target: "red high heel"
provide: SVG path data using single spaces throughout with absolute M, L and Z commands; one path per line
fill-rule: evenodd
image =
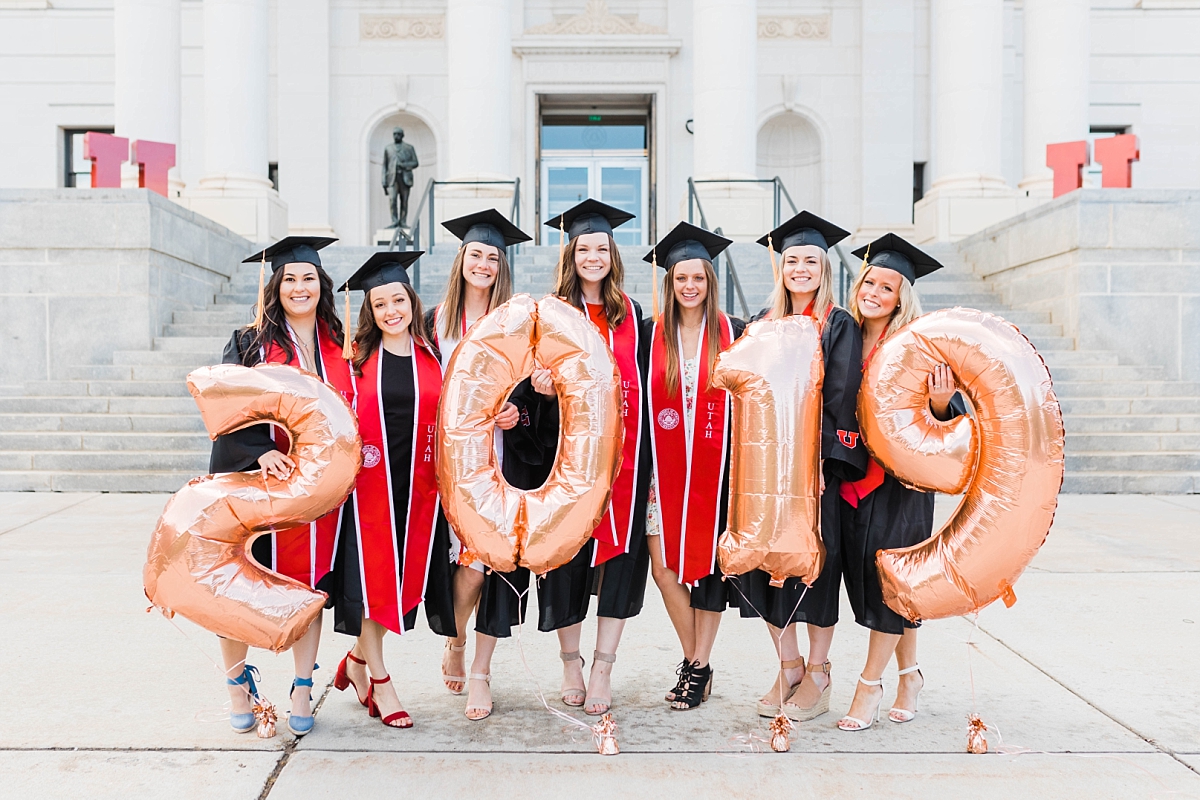
M 357 686 L 348 674 L 347 667 L 347 661 L 349 660 L 361 665 L 366 665 L 365 660 L 357 659 L 350 650 L 340 663 L 337 669 L 334 681 L 334 686 L 338 691 L 343 691 L 350 686 L 354 686 L 356 696 L 361 705 L 369 708 L 368 701 L 371 693 L 368 693 L 368 699 L 364 699 L 358 692 Z
M 402 710 L 382 718 L 381 722 L 386 726 L 394 728 L 413 728 L 413 722 L 408 712 Z M 371 685 L 368 692 L 368 709 L 370 717 L 380 717 L 381 713 L 378 706 L 373 699 L 374 689 L 376 685 L 388 683 L 391 679 L 390 675 L 378 681 L 372 677 L 369 678 Z M 392 724 L 397 722 L 401 724 Z

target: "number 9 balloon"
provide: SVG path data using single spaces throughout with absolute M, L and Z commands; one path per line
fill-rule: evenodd
M 297 466 L 286 480 L 279 481 L 257 472 L 210 475 L 191 481 L 168 501 L 151 539 L 144 569 L 144 591 L 152 603 L 169 615 L 176 612 L 217 635 L 274 651 L 287 649 L 306 632 L 325 604 L 325 595 L 254 562 L 247 551 L 252 539 L 260 533 L 309 523 L 341 504 L 352 490 L 361 461 L 361 444 L 354 415 L 340 394 L 314 375 L 283 365 L 262 365 L 251 369 L 236 364 L 201 368 L 188 375 L 188 384 L 211 438 L 262 422 L 276 422 L 288 431 L 292 444 L 290 455 Z
M 903 483 L 919 490 L 965 494 L 960 504 L 944 526 L 926 542 L 907 548 L 879 551 L 876 557 L 884 598 L 890 608 L 912 621 L 934 619 L 971 613 L 1002 597 L 1009 605 L 1016 600 L 1011 587 L 1042 545 L 1052 522 L 1064 473 L 1064 432 L 1062 416 L 1047 367 L 1028 339 L 1007 321 L 982 311 L 958 308 L 925 314 L 887 338 L 879 347 L 863 376 L 858 415 L 866 446 L 881 465 Z M 947 422 L 935 420 L 928 408 L 927 376 L 938 363 L 948 363 L 976 414 Z

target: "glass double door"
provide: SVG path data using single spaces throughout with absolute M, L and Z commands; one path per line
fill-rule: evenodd
M 635 215 L 634 219 L 614 230 L 614 238 L 618 245 L 646 245 L 648 203 L 648 165 L 646 156 L 557 156 L 544 153 L 542 159 L 542 184 L 541 219 L 551 219 L 578 203 L 590 197 Z M 554 234 L 549 234 L 546 244 L 558 244 Z

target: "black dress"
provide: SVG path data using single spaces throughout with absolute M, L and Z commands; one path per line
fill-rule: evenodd
M 908 488 L 886 472 L 882 484 L 860 500 L 857 509 L 839 497 L 841 522 L 843 574 L 847 593 L 857 624 L 872 630 L 899 635 L 906 628 L 918 627 L 888 607 L 883 600 L 875 556 L 879 550 L 901 548 L 919 544 L 932 535 L 935 494 Z M 960 395 L 955 394 L 951 401 L 948 421 L 968 412 Z
M 860 327 L 844 309 L 834 307 L 827 317 L 821 336 L 824 370 L 821 451 L 825 488 L 820 500 L 820 526 L 827 557 L 821 573 L 807 592 L 799 578 L 788 578 L 782 587 L 771 587 L 769 575 L 760 569 L 734 578 L 742 617 L 761 617 L 776 628 L 783 628 L 794 621 L 830 628 L 838 621 L 842 534 L 840 516 L 843 504 L 839 492 L 842 481 L 858 481 L 865 476 L 868 454 L 860 436 L 856 413 L 857 399 L 861 380 L 862 340 Z M 766 314 L 761 311 L 755 321 Z
M 383 421 L 387 434 L 389 467 L 391 471 L 392 508 L 397 511 L 394 517 L 397 542 L 396 555 L 402 561 L 404 557 L 407 519 L 403 511 L 409 504 L 415 401 L 412 356 L 398 356 L 380 348 Z M 337 551 L 335 589 L 333 599 L 336 631 L 353 636 L 360 636 L 364 609 L 363 588 L 354 513 L 344 513 Z M 450 566 L 446 558 L 438 556 L 448 552 L 450 545 L 448 524 L 439 507 L 435 525 L 424 605 L 429 626 L 437 635 L 455 637 L 456 631 Z M 416 624 L 417 609 L 413 608 L 403 618 L 404 630 L 411 630 Z
M 504 432 L 502 473 L 506 481 L 515 488 L 528 490 L 537 488 L 544 484 L 553 467 L 556 449 L 556 438 L 547 451 L 536 431 L 547 424 L 543 415 L 557 412 L 557 403 L 545 400 L 535 392 L 529 379 L 524 379 L 508 398 L 520 412 L 516 427 Z M 523 622 L 528 602 L 529 570 L 519 567 L 510 573 L 499 573 L 487 568 L 476 613 L 476 631 L 497 638 L 510 637 L 512 627 Z
M 738 591 L 732 581 L 724 579 L 718 568 L 714 573 L 699 580 L 695 586 L 690 587 L 690 608 L 704 611 L 721 612 L 730 607 L 740 607 Z M 723 532 L 727 527 L 729 494 L 726 490 L 721 497 L 718 515 L 719 532 Z M 744 333 L 747 323 L 739 318 L 729 317 L 731 324 L 734 342 Z M 653 320 L 648 320 L 643 323 L 643 341 L 647 341 L 647 349 L 651 346 L 654 324 Z M 722 485 L 727 488 L 729 484 L 731 448 L 727 445 Z M 644 367 L 643 386 L 649 386 L 649 358 L 647 354 Z M 728 442 L 733 430 L 729 430 L 726 435 Z
M 588 614 L 591 595 L 597 595 L 597 616 L 625 619 L 638 615 L 643 607 L 649 567 L 649 551 L 646 538 L 646 508 L 652 469 L 648 408 L 643 380 L 640 408 L 642 437 L 634 486 L 634 506 L 627 552 L 596 567 L 591 566 L 596 542 L 590 539 L 569 563 L 549 572 L 538 581 L 539 631 L 548 632 L 584 622 Z M 533 434 L 552 459 L 557 447 L 559 428 L 558 402 L 539 397 L 543 405 L 542 423 Z M 647 338 L 640 334 L 643 329 L 642 312 L 638 303 L 633 301 L 634 321 L 639 331 L 638 368 L 642 375 L 646 374 L 650 348 Z

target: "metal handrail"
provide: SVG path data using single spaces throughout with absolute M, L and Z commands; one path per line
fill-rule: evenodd
M 855 278 L 855 274 L 851 270 L 846 254 L 839 243 L 833 246 L 838 257 L 839 263 L 839 282 L 838 305 L 846 309 L 846 299 L 849 289 L 852 285 Z
M 429 178 L 413 217 L 415 222 L 407 234 L 399 226 L 394 231 L 388 250 L 398 250 L 402 238 L 405 244 L 405 249 L 420 250 L 422 213 L 428 202 L 428 252 L 433 250 L 436 228 L 435 193 L 437 185 L 514 185 L 513 202 L 510 211 L 510 219 L 516 227 L 520 227 L 520 177 L 509 180 L 463 180 L 441 181 Z M 420 259 L 414 265 L 411 276 L 415 290 L 420 291 Z M 519 246 L 509 247 L 507 253 L 510 264 L 518 251 Z
M 732 314 L 734 303 L 733 293 L 735 289 L 743 312 L 744 318 L 749 319 L 749 312 L 736 268 L 731 255 L 727 248 L 723 253 L 725 260 L 727 282 L 726 287 L 726 312 Z M 693 208 L 700 213 L 700 227 L 709 230 L 707 220 L 695 188 L 695 181 L 689 176 L 688 181 L 688 224 L 694 224 L 694 217 Z M 723 235 L 721 228 L 717 227 L 713 232 L 719 235 Z

